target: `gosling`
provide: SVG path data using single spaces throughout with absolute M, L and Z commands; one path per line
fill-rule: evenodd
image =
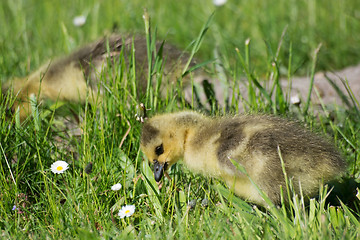
M 11 109 L 13 113 L 19 108 L 20 121 L 24 120 L 31 112 L 29 100 L 32 95 L 40 102 L 45 99 L 56 101 L 63 101 L 75 103 L 84 103 L 87 101 L 91 104 L 101 101 L 102 95 L 102 89 L 99 91 L 98 87 L 102 70 L 110 64 L 113 65 L 119 62 L 119 56 L 122 51 L 126 65 L 131 65 L 132 47 L 134 45 L 135 55 L 135 62 L 138 94 L 144 93 L 147 86 L 148 63 L 147 48 L 145 37 L 123 37 L 119 35 L 111 35 L 81 48 L 67 56 L 50 61 L 46 63 L 37 70 L 26 77 L 13 79 L 2 85 L 2 94 L 6 94 L 11 89 L 16 97 L 16 100 Z M 168 85 L 172 83 L 181 77 L 183 69 L 189 58 L 188 54 L 184 53 L 170 44 L 164 44 L 157 41 L 156 50 L 162 49 L 162 56 L 164 60 L 163 69 L 163 79 L 161 91 L 165 91 Z M 184 78 L 184 87 L 190 82 L 190 78 Z M 192 60 L 189 66 L 194 66 L 196 61 Z
M 280 185 L 285 192 L 286 186 L 281 160 L 283 160 L 287 177 L 292 180 L 295 193 L 300 193 L 300 188 L 304 195 L 310 197 L 317 194 L 320 184 L 330 181 L 344 172 L 346 164 L 336 149 L 323 138 L 301 127 L 297 123 L 273 116 L 261 115 L 246 115 L 230 117 L 209 118 L 191 110 L 168 114 L 158 115 L 147 120 L 143 126 L 141 140 L 141 149 L 148 159 L 153 164 L 155 180 L 159 182 L 167 169 L 182 158 L 187 167 L 191 170 L 212 176 L 224 180 L 231 189 L 240 197 L 256 204 L 266 206 L 265 201 L 255 186 L 261 189 L 273 203 L 277 205 L 281 203 L 281 194 Z M 245 171 L 240 171 L 239 167 L 235 167 L 231 160 L 237 162 Z

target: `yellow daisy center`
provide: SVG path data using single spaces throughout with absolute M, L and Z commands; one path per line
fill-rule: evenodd
M 125 213 L 126 214 L 130 213 L 130 210 L 126 210 Z
M 55 169 L 59 171 L 63 170 L 63 167 L 62 166 L 59 166 Z

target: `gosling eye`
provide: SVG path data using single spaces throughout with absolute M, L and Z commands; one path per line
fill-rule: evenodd
M 155 148 L 155 154 L 158 156 L 164 153 L 163 144 L 160 145 Z

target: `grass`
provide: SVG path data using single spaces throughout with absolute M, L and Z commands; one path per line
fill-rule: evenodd
M 0 237 L 19 239 L 56 238 L 60 239 L 75 238 L 81 239 L 116 238 L 167 238 L 171 239 L 208 238 L 320 239 L 358 239 L 360 235 L 358 200 L 346 189 L 340 196 L 351 198 L 345 204 L 331 205 L 326 201 L 330 197 L 326 188 L 320 190 L 318 199 L 312 199 L 306 204 L 300 196 L 292 196 L 289 206 L 260 209 L 234 196 L 220 181 L 191 173 L 179 163 L 170 170 L 172 181 L 164 180 L 161 190 L 157 187 L 152 172 L 139 149 L 139 139 L 142 124 L 134 119 L 139 102 L 145 102 L 150 114 L 172 111 L 192 107 L 184 103 L 181 89 L 176 86 L 175 93 L 161 99 L 151 85 L 145 96 L 136 96 L 135 69 L 121 65 L 114 69 L 108 69 L 101 78 L 106 84 L 104 103 L 91 106 L 72 106 L 82 119 L 80 135 L 73 134 L 64 125 L 63 118 L 72 118 L 67 105 L 49 105 L 46 109 L 34 107 L 34 117 L 23 124 L 10 124 L 10 119 L 6 118 L 5 99 L 1 99 L 0 118 Z M 13 76 L 22 76 L 29 73 L 50 57 L 68 53 L 81 43 L 89 42 L 114 29 L 124 32 L 144 33 L 143 7 L 147 8 L 152 22 L 148 37 L 149 46 L 154 38 L 163 39 L 194 52 L 195 56 L 205 60 L 219 56 L 219 61 L 208 66 L 222 71 L 217 76 L 225 87 L 234 87 L 234 95 L 229 95 L 227 108 L 220 108 L 213 104 L 211 108 L 202 110 L 219 116 L 226 112 L 237 113 L 240 105 L 250 112 L 265 112 L 301 119 L 309 128 L 329 134 L 349 164 L 347 177 L 356 181 L 359 177 L 360 121 L 359 103 L 354 99 L 345 107 L 324 105 L 325 114 L 314 116 L 310 99 L 298 108 L 291 105 L 285 90 L 278 83 L 279 77 L 303 73 L 312 78 L 316 70 L 337 68 L 356 63 L 360 53 L 356 47 L 360 37 L 360 23 L 355 1 L 340 2 L 310 1 L 251 1 L 229 2 L 216 10 L 210 25 L 205 25 L 215 8 L 210 1 L 203 3 L 191 1 L 171 2 L 153 1 L 144 5 L 143 1 L 77 1 L 75 7 L 71 1 L 9 1 L 1 2 L 0 15 L 0 69 L 2 82 Z M 64 160 L 71 166 L 64 174 L 56 175 L 50 171 L 50 165 L 57 160 Z M 123 205 L 135 204 L 135 214 L 128 218 L 121 219 L 116 215 Z M 87 14 L 87 22 L 81 29 L 72 25 L 73 16 Z M 236 86 L 244 83 L 239 79 L 247 79 L 248 96 L 239 96 Z M 274 85 L 267 89 L 262 80 L 274 77 Z M 122 183 L 121 191 L 113 191 L 109 189 L 116 183 Z M 158 59 L 152 64 L 154 72 L 160 69 Z M 149 55 L 154 54 L 153 49 L 149 47 Z M 212 97 L 210 85 L 207 94 Z M 48 109 L 57 109 L 55 114 Z

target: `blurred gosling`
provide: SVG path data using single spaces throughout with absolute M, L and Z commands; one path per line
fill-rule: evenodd
M 79 49 L 67 56 L 47 62 L 37 70 L 26 77 L 13 79 L 2 85 L 2 94 L 6 95 L 8 91 L 12 91 L 16 99 L 11 109 L 14 113 L 19 107 L 20 119 L 23 120 L 31 113 L 30 100 L 30 96 L 34 95 L 39 102 L 45 99 L 49 99 L 53 101 L 66 101 L 78 103 L 85 103 L 87 99 L 92 104 L 101 100 L 101 95 L 102 89 L 98 90 L 99 83 L 102 70 L 110 64 L 119 63 L 119 58 L 121 51 L 128 67 L 131 63 L 132 47 L 134 43 L 135 54 L 136 74 L 138 94 L 144 93 L 147 86 L 148 63 L 147 48 L 145 37 L 123 37 L 119 35 L 111 35 L 110 37 L 104 38 Z M 171 45 L 165 43 L 162 49 L 162 55 L 164 63 L 163 68 L 163 78 L 161 91 L 166 91 L 167 86 L 174 82 L 182 76 L 182 71 L 190 56 Z M 162 42 L 158 42 L 156 46 L 157 52 L 161 48 Z M 191 81 L 184 79 L 183 87 Z M 190 67 L 194 65 L 194 61 L 191 61 Z

